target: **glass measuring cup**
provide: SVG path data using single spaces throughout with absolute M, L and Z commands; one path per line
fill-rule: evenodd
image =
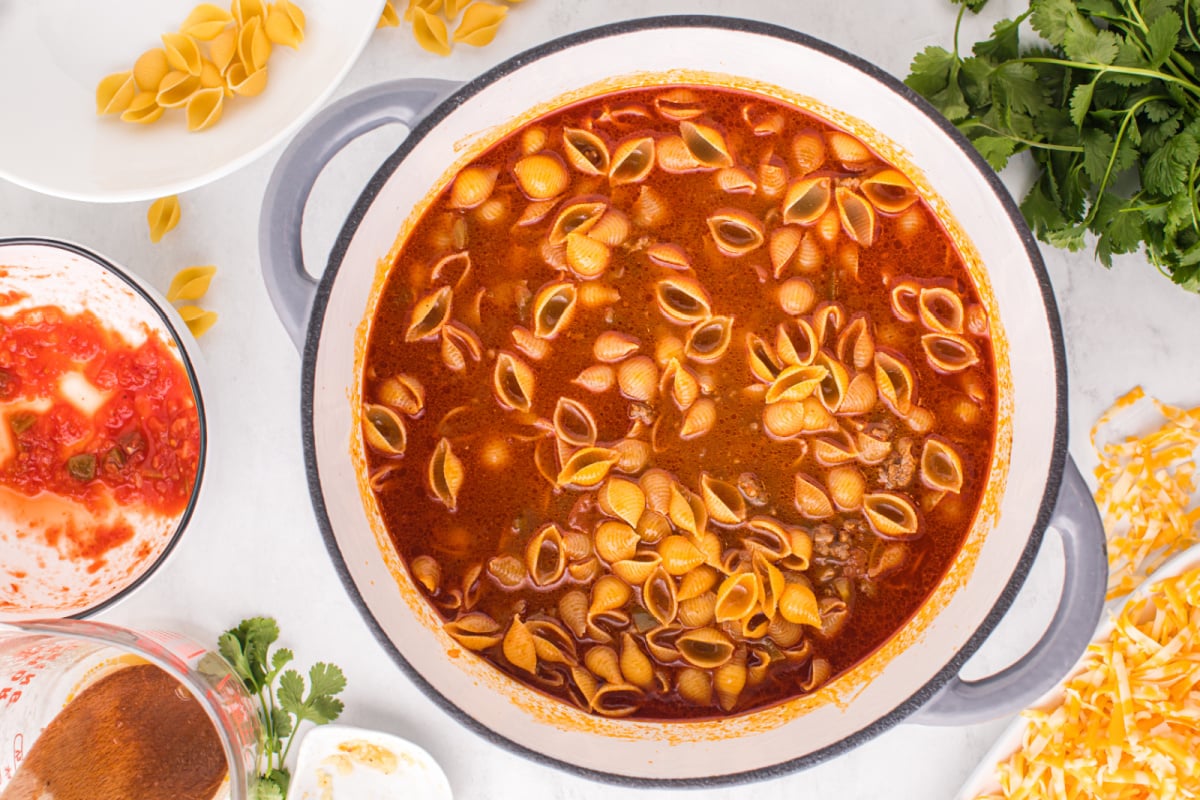
M 226 774 L 212 800 L 248 800 L 259 750 L 260 726 L 253 702 L 226 662 L 216 654 L 178 634 L 162 632 L 137 632 L 101 623 L 72 620 L 55 620 L 0 624 L 0 795 L 4 792 L 46 728 L 84 689 L 128 666 L 151 664 L 160 668 L 193 696 L 210 720 L 220 742 L 227 768 Z

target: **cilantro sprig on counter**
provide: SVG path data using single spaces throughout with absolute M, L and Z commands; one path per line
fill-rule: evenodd
M 1200 37 L 1200 0 L 1032 0 L 1025 14 L 996 23 L 990 38 L 973 44 L 970 56 L 961 55 L 958 36 L 964 11 L 979 12 L 988 0 L 952 0 L 962 4 L 955 29 L 953 52 L 933 45 L 915 56 L 906 83 L 929 100 L 972 141 L 993 168 L 1001 170 L 1015 153 L 1030 151 L 1040 173 L 1020 207 L 1025 217 L 1041 241 L 1074 251 L 1084 248 L 1087 231 L 1096 235 L 1096 256 L 1108 267 L 1113 255 L 1144 250 L 1152 264 L 1187 290 L 1200 291 Z M 1045 41 L 1039 46 L 1021 47 L 1020 25 L 1027 21 Z
M 239 626 L 223 633 L 219 639 L 219 653 L 228 660 L 248 691 L 257 698 L 264 739 L 260 763 L 260 780 L 256 788 L 255 800 L 284 800 L 291 778 L 285 762 L 301 722 L 307 720 L 319 725 L 335 720 L 343 709 L 343 702 L 335 697 L 346 687 L 346 678 L 336 665 L 320 662 L 313 665 L 308 672 L 307 691 L 305 678 L 295 669 L 284 669 L 294 658 L 292 651 L 285 648 L 269 649 L 279 639 L 279 627 L 273 618 L 257 617 L 241 621 Z

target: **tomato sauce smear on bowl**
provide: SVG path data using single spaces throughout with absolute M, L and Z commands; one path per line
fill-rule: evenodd
M 0 552 L 12 546 L 26 557 L 0 566 L 0 609 L 45 603 L 21 596 L 28 568 L 55 569 L 55 562 L 70 562 L 72 573 L 88 575 L 99 572 L 120 547 L 126 575 L 142 571 L 165 544 L 138 534 L 144 528 L 170 534 L 192 498 L 201 452 L 200 420 L 191 383 L 176 353 L 155 331 L 148 331 L 143 341 L 134 344 L 110 330 L 90 310 L 71 315 L 52 305 L 24 309 L 0 320 L 0 513 L 16 521 L 8 532 L 0 531 Z M 63 593 L 77 596 L 78 586 Z

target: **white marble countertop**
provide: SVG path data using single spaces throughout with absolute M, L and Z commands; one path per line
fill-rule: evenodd
M 487 742 L 453 721 L 406 679 L 375 641 L 348 599 L 327 557 L 311 508 L 304 476 L 299 413 L 300 360 L 271 309 L 258 269 L 257 229 L 259 206 L 278 148 L 247 168 L 182 197 L 182 223 L 157 246 L 148 242 L 144 204 L 90 205 L 45 197 L 0 181 L 0 235 L 45 235 L 75 240 L 114 258 L 163 290 L 176 270 L 190 264 L 217 264 L 221 269 L 204 303 L 221 313 L 220 323 L 201 341 L 207 363 L 205 393 L 220 440 L 210 465 L 203 503 L 171 560 L 141 590 L 99 618 L 129 627 L 175 629 L 206 642 L 245 616 L 269 613 L 279 619 L 285 641 L 305 664 L 326 658 L 341 664 L 349 677 L 344 722 L 391 731 L 419 743 L 442 762 L 458 798 L 613 798 L 643 796 L 647 793 L 593 783 L 525 760 Z M 406 29 L 380 30 L 336 96 L 401 75 L 467 79 L 534 44 L 597 24 L 660 13 L 705 13 L 750 16 L 801 30 L 840 46 L 902 77 L 913 53 L 932 43 L 949 44 L 955 12 L 947 0 L 850 0 L 834 4 L 818 0 L 530 0 L 515 7 L 494 43 L 484 50 L 460 47 L 446 60 L 418 50 Z M 1138 256 L 1123 257 L 1108 273 L 1086 253 L 1044 249 L 1063 320 L 1070 371 L 1071 452 L 1086 472 L 1095 464 L 1086 435 L 1093 420 L 1116 396 L 1138 383 L 1166 401 L 1200 403 L 1200 359 L 1193 348 L 1200 300 L 1174 287 Z M 760 796 L 944 798 L 952 795 L 1004 725 L 999 721 L 956 730 L 901 725 L 841 757 L 773 782 L 687 793 L 698 800 Z M 322 265 L 347 211 L 377 164 L 402 139 L 403 131 L 385 127 L 353 145 L 319 181 L 307 215 L 304 240 L 310 264 Z M 1009 616 L 967 668 L 976 677 L 1011 661 L 1038 637 L 1057 597 L 1062 560 L 1055 543 L 1044 553 Z M 983 18 L 966 20 L 962 41 L 974 41 L 1005 11 L 1013 13 L 1024 3 L 994 0 Z M 1004 175 L 1011 188 L 1020 190 L 1031 175 L 1023 162 Z

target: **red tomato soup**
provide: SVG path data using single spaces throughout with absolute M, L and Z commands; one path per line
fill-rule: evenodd
M 181 515 L 189 503 L 197 473 L 200 449 L 199 417 L 191 384 L 175 352 L 153 331 L 136 347 L 106 328 L 92 312 L 72 316 L 55 307 L 37 307 L 0 320 L 0 486 L 30 499 L 50 494 L 80 504 L 98 518 L 114 519 L 109 512 L 116 507 L 166 517 Z M 134 537 L 133 528 L 119 520 L 83 529 L 78 524 L 47 527 L 43 534 L 48 545 L 98 566 L 104 553 Z

